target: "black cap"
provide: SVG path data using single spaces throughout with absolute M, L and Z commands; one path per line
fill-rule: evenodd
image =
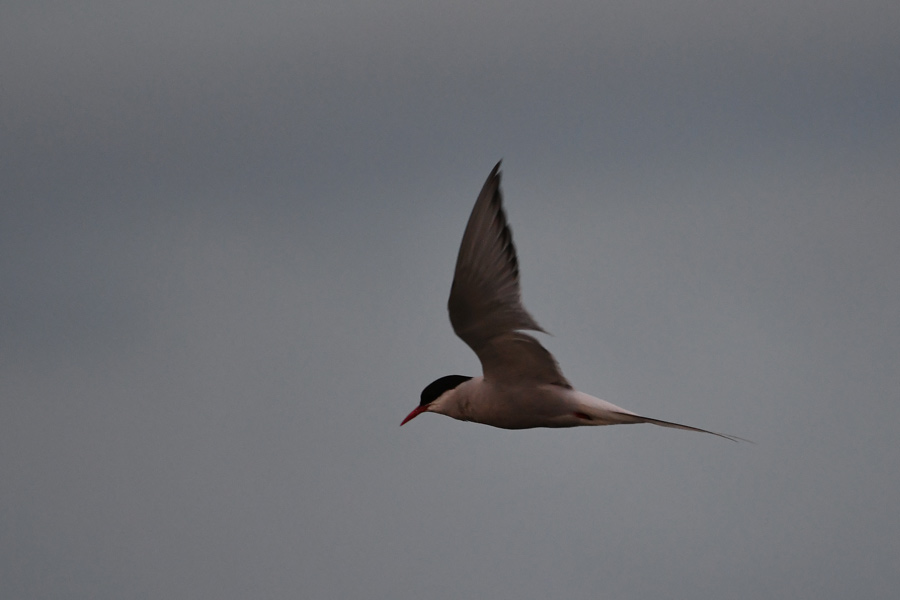
M 422 391 L 421 396 L 420 407 L 431 403 L 447 391 L 454 389 L 462 383 L 471 379 L 472 377 L 457 375 L 449 375 L 440 378 L 431 383 Z

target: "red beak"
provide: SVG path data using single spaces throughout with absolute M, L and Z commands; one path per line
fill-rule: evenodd
M 420 405 L 408 414 L 405 419 L 401 422 L 401 426 L 405 424 L 420 414 L 427 411 L 427 405 Z

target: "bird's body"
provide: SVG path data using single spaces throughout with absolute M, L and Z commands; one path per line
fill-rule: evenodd
M 526 429 L 540 427 L 560 428 L 587 425 L 607 425 L 630 422 L 622 419 L 633 413 L 579 391 L 550 384 L 525 385 L 519 386 L 494 383 L 481 377 L 475 377 L 463 383 L 433 402 L 430 410 L 464 421 L 471 421 L 505 429 Z
M 436 412 L 464 421 L 471 421 L 505 429 L 551 428 L 644 423 L 707 433 L 734 440 L 739 438 L 692 427 L 645 417 L 574 389 L 564 376 L 555 358 L 532 336 L 521 330 L 543 331 L 521 302 L 517 256 L 502 205 L 499 162 L 486 180 L 468 222 L 460 248 L 448 305 L 451 323 L 456 334 L 472 348 L 482 363 L 484 376 L 472 377 L 456 375 L 442 377 L 423 389 L 420 405 L 408 415 L 401 425 L 424 412 Z

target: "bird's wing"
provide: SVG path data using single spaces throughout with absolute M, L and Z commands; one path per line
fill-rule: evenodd
M 536 338 L 521 332 L 510 332 L 496 337 L 487 342 L 477 353 L 482 364 L 485 381 L 518 384 L 551 384 L 572 390 L 571 385 L 562 373 L 558 363 L 551 353 L 543 347 Z
M 500 162 L 487 178 L 472 211 L 461 243 L 448 305 L 450 320 L 456 334 L 471 347 L 481 360 L 486 378 L 493 379 L 510 377 L 569 386 L 552 355 L 535 339 L 516 330 L 544 331 L 522 305 L 517 256 L 502 204 Z

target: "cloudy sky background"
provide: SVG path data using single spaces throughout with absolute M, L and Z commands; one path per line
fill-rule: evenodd
M 900 585 L 900 259 L 900 5 L 894 1 L 431 3 L 401 1 L 61 2 L 11 0 L 0 11 L 0 596 L 7 598 L 817 598 L 894 598 Z M 755 445 L 649 426 L 508 432 L 428 414 L 399 429 L 423 386 L 443 374 L 478 374 L 478 360 L 451 331 L 445 308 L 458 244 L 476 193 L 500 157 L 508 212 L 519 251 L 525 304 L 553 337 L 542 338 L 576 387 L 643 414 L 751 438 Z

